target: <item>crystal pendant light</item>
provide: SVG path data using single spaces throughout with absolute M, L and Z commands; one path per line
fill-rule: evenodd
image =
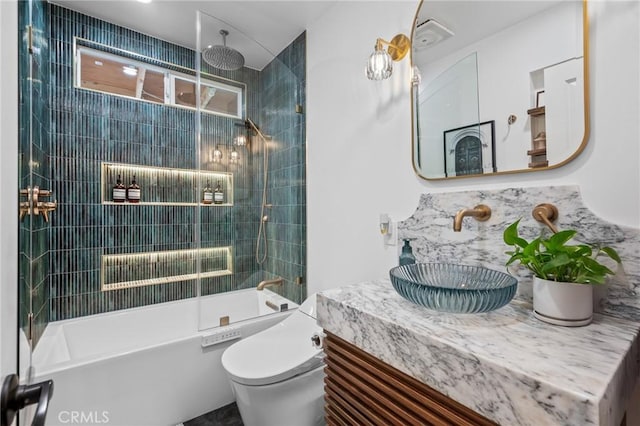
M 239 132 L 237 136 L 234 138 L 233 143 L 234 145 L 239 146 L 246 146 L 247 144 L 247 139 L 246 135 L 241 132 Z
M 222 157 L 222 153 L 217 145 L 215 149 L 213 152 L 212 159 L 214 163 L 218 163 L 221 162 Z
M 230 154 L 230 162 L 233 163 L 237 163 L 239 159 L 239 155 L 234 146 Z

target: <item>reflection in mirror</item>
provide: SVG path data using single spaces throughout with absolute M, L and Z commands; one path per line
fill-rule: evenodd
M 435 1 L 425 0 L 419 6 L 412 35 L 412 58 L 415 76 L 412 89 L 413 127 L 413 162 L 417 174 L 426 179 L 436 179 L 538 170 L 562 165 L 572 159 L 583 149 L 587 136 L 588 120 L 586 59 L 584 53 L 587 37 L 586 1 L 531 1 L 507 2 L 483 1 Z

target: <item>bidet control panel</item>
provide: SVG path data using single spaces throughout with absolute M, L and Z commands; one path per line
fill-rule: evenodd
M 225 342 L 232 340 L 238 339 L 242 337 L 242 332 L 240 328 L 236 327 L 227 326 L 222 328 L 222 329 L 206 335 L 203 335 L 201 341 L 201 345 L 203 348 L 216 345 Z

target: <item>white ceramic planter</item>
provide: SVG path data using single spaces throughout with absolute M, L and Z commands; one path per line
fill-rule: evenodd
M 534 315 L 537 318 L 545 322 L 557 325 L 570 326 L 583 326 L 591 323 L 593 312 L 593 286 L 586 284 L 578 284 L 549 281 L 534 277 L 533 282 L 533 293 Z

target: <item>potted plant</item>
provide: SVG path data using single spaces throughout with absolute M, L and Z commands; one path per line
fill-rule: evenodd
M 506 267 L 516 262 L 529 269 L 534 274 L 533 289 L 534 315 L 540 320 L 554 324 L 569 326 L 578 326 L 590 324 L 593 311 L 593 285 L 603 285 L 608 275 L 614 275 L 613 271 L 598 261 L 597 257 L 603 255 L 620 264 L 621 260 L 618 254 L 613 248 L 584 244 L 571 245 L 567 244 L 576 234 L 576 230 L 566 230 L 560 231 L 546 238 L 542 235 L 530 242 L 522 238 L 518 233 L 519 220 L 506 227 L 503 236 L 506 245 L 512 246 L 514 250 L 505 252 L 511 256 L 506 263 Z

